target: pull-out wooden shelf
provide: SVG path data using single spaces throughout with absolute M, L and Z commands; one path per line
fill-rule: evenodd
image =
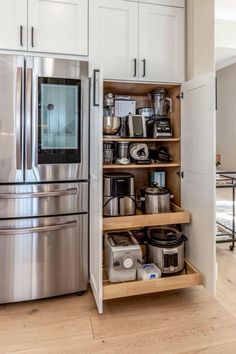
M 152 226 L 181 224 L 185 224 L 190 223 L 190 213 L 173 204 L 172 205 L 172 212 L 168 213 L 152 214 L 142 215 L 144 214 L 138 214 L 133 216 L 113 217 L 109 217 L 103 218 L 103 231 L 120 230 L 129 229 L 133 229 L 146 226 Z
M 125 165 L 113 164 L 102 165 L 105 170 L 122 169 L 149 169 L 156 168 L 173 168 L 180 167 L 181 165 L 178 161 L 177 163 L 173 162 L 175 163 L 160 163 L 142 164 L 129 164 Z
M 124 138 L 108 137 L 104 136 L 103 139 L 104 142 L 112 142 L 110 141 L 119 142 L 180 142 L 180 138 Z
M 154 280 L 136 281 L 127 282 L 121 283 L 110 283 L 108 280 L 104 279 L 103 286 L 103 299 L 106 300 L 124 297 L 153 293 L 185 288 L 201 285 L 201 275 L 190 263 L 186 261 L 185 264 L 185 270 L 179 275 L 172 276 L 170 277 L 166 277 Z

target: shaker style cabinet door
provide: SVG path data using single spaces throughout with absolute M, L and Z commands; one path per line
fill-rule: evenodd
M 15 50 L 27 50 L 27 0 L 0 0 L 0 49 Z
M 88 50 L 87 46 L 88 44 L 88 0 L 28 0 L 28 51 L 41 52 L 77 55 L 88 55 Z
M 139 56 L 140 62 L 139 79 L 145 81 L 152 81 L 178 83 L 184 82 L 185 41 L 184 26 L 185 21 L 184 14 L 184 9 L 180 8 L 171 7 L 139 3 Z
M 90 61 L 94 67 L 101 64 L 103 68 L 104 79 L 134 80 L 138 80 L 138 3 L 119 0 L 91 0 L 90 3 Z

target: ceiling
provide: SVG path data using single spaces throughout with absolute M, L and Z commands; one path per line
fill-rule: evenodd
M 236 63 L 236 0 L 215 0 L 215 17 L 216 21 L 215 36 L 215 42 L 216 50 L 215 54 L 216 58 L 216 67 L 218 70 L 226 66 Z

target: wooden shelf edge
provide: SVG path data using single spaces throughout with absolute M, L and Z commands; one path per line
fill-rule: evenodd
M 176 168 L 181 166 L 182 165 L 178 162 L 176 163 L 156 163 L 140 165 L 138 164 L 126 164 L 128 165 L 111 164 L 103 165 L 103 169 L 105 170 L 122 169 L 143 169 L 162 168 Z
M 103 137 L 103 141 L 106 142 L 111 142 L 109 141 L 115 142 L 119 142 L 123 141 L 128 142 L 180 142 L 180 138 L 113 138 Z
M 202 281 L 201 275 L 189 262 L 185 261 L 186 267 L 189 274 L 183 274 L 154 280 L 138 281 L 119 283 L 115 283 L 105 282 L 103 285 L 103 299 L 106 300 L 124 297 L 140 295 L 162 292 L 172 290 L 187 288 L 196 286 L 201 285 Z
M 130 216 L 114 217 L 109 217 L 103 218 L 103 231 L 133 229 L 146 226 L 174 225 L 175 224 L 186 224 L 190 223 L 190 213 L 173 204 L 172 203 L 172 208 L 173 212 L 168 213 L 152 214 L 148 214 L 142 215 L 142 214 Z

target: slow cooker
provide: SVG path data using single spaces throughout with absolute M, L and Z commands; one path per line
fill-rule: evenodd
M 181 272 L 184 268 L 185 252 L 185 243 L 187 239 L 179 230 L 173 227 L 165 226 L 159 227 L 151 227 L 147 229 L 148 237 L 148 263 L 155 263 L 161 271 L 163 275 L 170 275 Z

